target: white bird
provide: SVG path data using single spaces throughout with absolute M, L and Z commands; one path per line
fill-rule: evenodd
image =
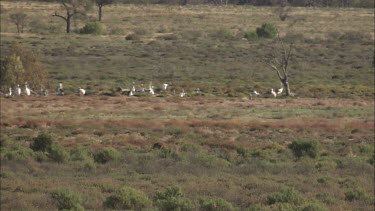
M 133 96 L 134 95 L 133 90 L 130 90 L 129 95 L 129 96 Z
M 277 95 L 281 94 L 283 91 L 283 87 L 281 83 L 281 88 L 278 89 Z
M 272 89 L 271 88 L 271 93 L 275 98 L 277 95 L 277 93 Z
M 64 91 L 62 83 L 59 83 L 59 87 L 57 89 L 57 94 L 60 96 L 64 95 Z
M 86 92 L 85 89 L 83 89 L 79 87 L 79 91 L 78 89 L 79 92 L 79 96 L 84 96 Z
M 166 91 L 169 84 L 165 83 L 163 85 L 163 90 Z
M 18 83 L 16 90 L 16 94 L 19 96 L 23 95 L 22 94 L 21 88 L 20 87 Z
M 13 96 L 12 88 L 9 88 L 9 93 L 8 93 L 4 95 L 11 97 L 9 96 Z
M 254 94 L 257 96 L 261 94 L 259 93 L 255 90 L 251 93 Z
M 201 94 L 200 88 L 196 88 L 195 91 L 195 93 L 199 94 L 200 92 Z
M 153 88 L 154 88 L 152 85 L 150 88 L 150 92 L 153 96 L 155 93 Z
M 132 81 L 132 87 L 131 91 L 134 92 L 136 92 L 135 85 L 134 81 L 133 83 Z
M 183 88 L 181 94 L 180 92 L 180 97 L 183 97 L 187 94 L 183 91 L 185 90 Z
M 28 86 L 26 81 L 25 84 L 25 91 L 27 96 L 30 96 L 31 95 L 31 91 Z

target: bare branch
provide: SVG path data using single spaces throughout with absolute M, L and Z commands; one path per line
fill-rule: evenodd
M 51 16 L 59 17 L 65 20 L 66 22 L 67 18 L 58 14 L 57 14 L 56 10 L 54 15 Z

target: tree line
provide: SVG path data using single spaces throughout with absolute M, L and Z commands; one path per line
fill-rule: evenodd
M 354 7 L 370 8 L 374 8 L 374 0 L 112 0 L 111 3 L 138 4 L 170 4 L 181 5 L 202 4 L 225 5 L 242 5 L 265 6 L 277 6 L 284 5 L 300 7 Z M 59 2 L 59 0 L 18 0 L 21 1 L 34 1 L 55 2 Z M 93 2 L 97 2 L 97 0 L 90 0 Z M 7 0 L 10 1 L 18 1 L 16 0 Z M 104 1 L 99 1 L 100 2 L 106 2 Z

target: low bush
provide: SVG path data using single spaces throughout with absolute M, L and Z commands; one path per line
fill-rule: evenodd
M 245 32 L 244 37 L 245 38 L 250 41 L 251 40 L 258 40 L 259 38 L 257 33 L 253 31 L 247 31 L 249 32 Z
M 94 153 L 94 160 L 95 162 L 103 164 L 109 162 L 109 161 L 113 161 L 119 158 L 119 153 L 118 151 L 114 149 L 109 147 L 110 148 L 105 148 L 101 149 Z
M 45 132 L 41 132 L 38 136 L 33 139 L 33 142 L 30 147 L 33 151 L 35 151 L 50 152 L 52 148 L 53 143 L 54 141 L 51 135 Z
M 302 140 L 297 140 L 299 141 L 294 141 L 288 146 L 292 151 L 294 155 L 298 158 L 305 156 L 308 156 L 312 158 L 316 158 L 318 154 L 319 150 L 318 148 L 318 144 L 316 141 Z
M 300 194 L 299 192 L 292 188 L 287 188 L 285 189 L 284 189 L 279 192 L 275 192 L 267 196 L 267 203 L 271 205 L 271 204 L 280 203 L 284 203 L 301 204 L 299 203 L 303 202 L 303 198 Z
M 318 203 L 314 203 L 307 205 L 302 208 L 302 211 L 328 211 L 327 207 L 322 204 Z
M 345 200 L 349 201 L 360 200 L 365 198 L 365 194 L 362 190 L 356 189 L 351 189 L 346 192 L 345 193 Z
M 273 24 L 269 23 L 264 23 L 260 28 L 259 26 L 256 30 L 256 35 L 257 33 L 258 37 L 269 38 L 275 38 L 277 34 L 277 29 Z
M 232 204 L 224 199 L 220 198 L 213 198 L 215 199 L 202 200 L 201 203 L 201 210 L 208 211 L 217 211 L 215 210 L 222 211 L 227 211 L 234 210 L 234 208 Z
M 192 210 L 193 208 L 191 201 L 184 197 L 184 195 L 179 187 L 169 187 L 163 192 L 157 192 L 155 198 L 156 205 L 157 205 L 159 209 L 163 211 L 176 210 L 182 210 L 180 211 L 188 210 Z
M 49 154 L 48 155 L 49 158 L 54 161 L 60 163 L 66 162 L 69 158 L 69 154 L 68 153 L 63 147 L 56 145 L 54 145 L 51 150 Z
M 142 210 L 142 209 L 150 206 L 151 202 L 143 192 L 128 187 L 124 187 L 119 190 L 113 194 L 108 197 L 107 198 L 103 204 L 104 207 L 112 209 L 120 209 L 120 210 L 124 209 L 129 210 L 127 209 L 136 210 Z
M 104 31 L 102 26 L 100 22 L 89 22 L 81 29 L 80 29 L 79 33 L 84 34 L 93 34 L 98 35 L 103 34 L 103 30 Z
M 81 200 L 78 194 L 70 190 L 61 188 L 56 190 L 51 193 L 52 198 L 54 199 L 57 204 L 58 209 L 61 210 L 84 210 L 84 209 L 81 204 Z

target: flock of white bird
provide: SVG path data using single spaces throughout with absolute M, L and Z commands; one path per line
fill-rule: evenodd
M 119 92 L 124 95 L 133 96 L 137 93 L 148 93 L 155 96 L 156 91 L 161 92 L 166 92 L 170 86 L 167 82 L 162 85 L 161 89 L 155 89 L 151 81 L 147 90 L 144 85 L 145 84 L 141 84 L 137 90 L 134 81 L 130 89 L 125 89 L 121 87 L 117 88 Z M 9 92 L 5 93 L 1 92 L 0 94 L 7 97 L 16 96 L 24 96 L 37 95 L 34 91 L 29 88 L 29 87 L 26 81 L 24 87 L 24 93 L 18 84 L 14 91 L 9 87 Z M 56 93 L 59 97 L 65 95 L 64 89 L 62 83 L 59 83 L 59 85 L 57 88 Z M 276 92 L 272 87 L 270 94 L 275 97 L 283 93 L 283 84 L 279 84 L 282 86 Z M 78 96 L 82 96 L 86 95 L 86 90 L 80 87 L 79 87 L 76 93 Z M 48 92 L 45 88 L 41 88 L 39 95 L 42 96 L 47 96 Z M 183 88 L 179 94 L 180 97 L 185 97 L 187 94 Z M 254 90 L 249 94 L 258 96 L 262 94 Z M 201 93 L 200 89 L 196 88 L 193 93 L 199 94 Z M 173 90 L 173 93 L 176 94 L 175 90 Z

